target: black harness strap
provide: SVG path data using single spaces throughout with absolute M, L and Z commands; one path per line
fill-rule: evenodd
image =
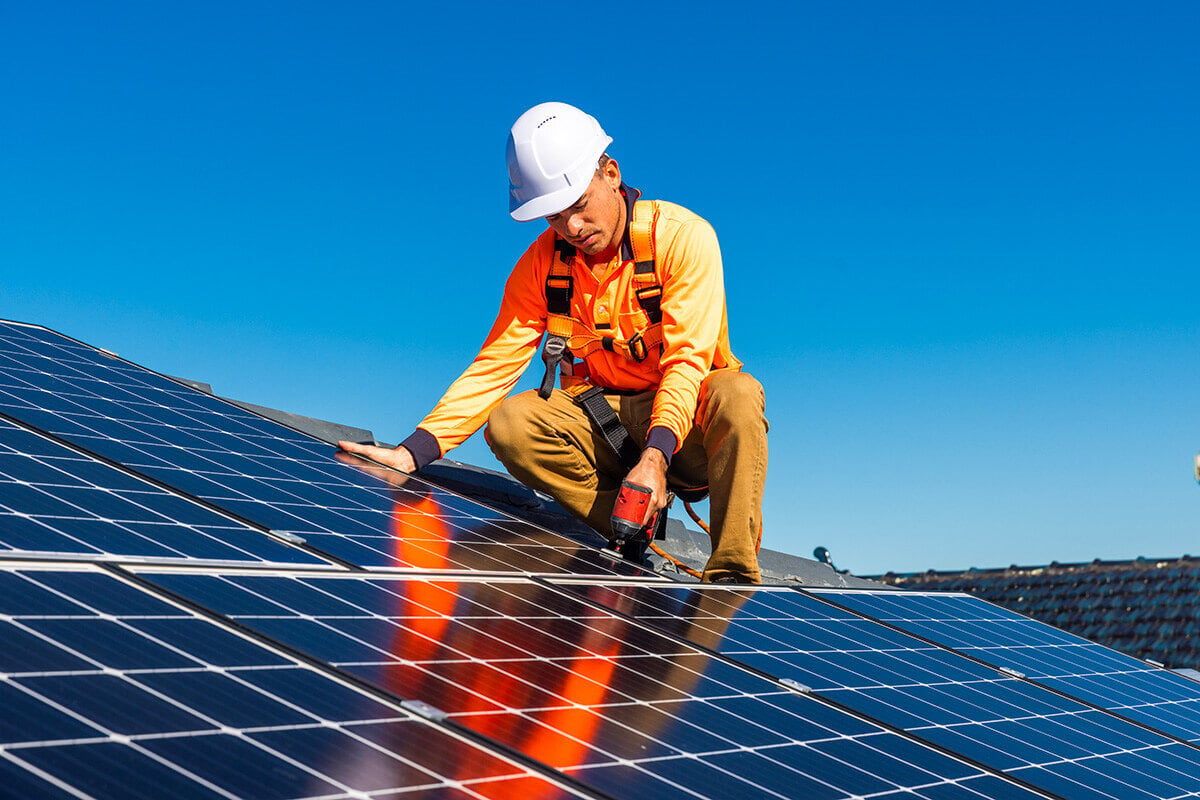
M 661 308 L 662 286 L 656 283 L 651 286 L 635 290 L 636 299 L 652 325 L 660 323 L 662 318 Z M 636 275 L 655 275 L 655 260 L 636 262 L 634 270 Z
M 579 393 L 571 392 L 575 401 L 583 410 L 607 444 L 617 456 L 623 470 L 627 473 L 638 463 L 642 449 L 635 443 L 609 403 L 602 389 L 595 386 L 588 386 L 586 390 Z

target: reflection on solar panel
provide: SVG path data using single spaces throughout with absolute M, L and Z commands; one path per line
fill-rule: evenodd
M 0 548 L 17 551 L 177 559 L 186 558 L 238 561 L 271 561 L 295 564 L 326 563 L 296 548 L 278 542 L 259 531 L 57 443 L 0 419 Z
M 1197 697 L 1190 683 L 977 601 L 886 593 L 821 592 L 843 609 L 790 590 L 682 586 L 411 477 L 336 460 L 330 445 L 43 328 L 0 322 L 0 798 L 322 798 L 326 800 L 550 800 L 558 798 L 926 798 L 930 800 L 1200 797 Z M 904 635 L 863 615 L 882 615 L 926 638 Z M 1057 692 L 978 662 L 1019 669 Z
M 395 566 L 433 569 L 614 574 L 637 574 L 639 569 L 611 560 L 596 551 L 412 478 L 400 489 L 334 458 L 333 447 L 216 398 L 45 329 L 5 322 L 0 325 L 0 410 L 15 418 L 212 503 L 274 531 L 297 535 L 325 553 L 364 567 Z
M 99 798 L 348 798 L 352 797 L 563 798 L 579 796 L 523 766 L 389 704 L 98 571 L 9 567 L 0 571 L 0 666 L 7 677 L 0 687 L 0 796 L 29 798 L 83 796 Z
M 1037 682 L 1187 740 L 1200 743 L 1200 683 L 965 594 L 934 593 L 814 592 L 843 606 L 881 620 L 994 665 L 1016 671 Z
M 1200 791 L 1200 750 L 1170 738 L 789 589 L 723 589 L 677 586 L 614 586 L 598 592 L 594 586 L 575 584 L 572 588 L 630 616 L 751 665 L 771 675 L 808 685 L 822 696 L 1066 798 L 1111 797 L 1177 797 Z M 889 594 L 879 593 L 881 601 L 891 601 Z
M 499 579 L 442 581 L 353 576 L 146 574 L 154 582 L 219 612 L 260 633 L 337 666 L 400 697 L 415 698 L 445 712 L 450 719 L 555 768 L 600 791 L 621 795 L 623 787 L 641 786 L 638 797 L 682 797 L 698 785 L 708 797 L 789 796 L 890 796 L 906 789 L 931 798 L 952 788 L 987 793 L 997 780 L 975 768 L 908 741 L 627 620 L 528 581 Z

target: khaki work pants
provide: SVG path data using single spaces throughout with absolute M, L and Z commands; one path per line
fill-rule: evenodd
M 678 488 L 709 487 L 712 552 L 703 574 L 707 582 L 728 576 L 758 584 L 760 577 L 755 544 L 761 530 L 762 501 L 767 463 L 767 427 L 764 392 L 758 381 L 746 373 L 720 369 L 709 374 L 701 384 L 694 427 L 674 455 L 668 471 L 668 486 Z M 562 506 L 608 539 L 611 534 L 610 516 L 624 473 L 616 456 L 569 394 L 557 389 L 545 401 L 532 390 L 508 398 L 490 415 L 485 437 L 495 455 L 518 481 L 554 497 Z M 627 396 L 609 394 L 607 398 L 635 442 L 644 443 L 651 418 L 654 391 Z

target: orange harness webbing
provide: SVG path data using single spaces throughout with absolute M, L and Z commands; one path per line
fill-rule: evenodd
M 547 370 L 539 394 L 544 398 L 549 398 L 559 366 L 563 366 L 562 385 L 566 388 L 583 380 L 574 370 L 574 357 L 582 359 L 602 349 L 616 353 L 636 362 L 644 361 L 653 349 L 662 345 L 661 318 L 662 287 L 656 274 L 653 229 L 653 209 L 650 201 L 636 201 L 634 205 L 629 227 L 629 243 L 633 254 L 634 272 L 632 279 L 636 298 L 648 322 L 628 339 L 621 339 L 595 329 L 571 316 L 571 300 L 573 293 L 572 266 L 577 250 L 563 240 L 555 240 L 555 254 L 545 284 L 545 294 L 547 302 L 547 335 L 542 355 Z

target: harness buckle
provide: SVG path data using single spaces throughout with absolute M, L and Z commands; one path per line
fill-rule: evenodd
M 560 363 L 562 363 L 567 352 L 567 344 L 566 339 L 560 336 L 548 335 L 542 350 L 542 357 L 546 369 L 538 394 L 543 399 L 547 399 L 551 396 Z
M 570 303 L 573 292 L 573 276 L 569 275 L 559 276 L 551 276 L 546 279 L 545 292 L 548 310 L 552 313 L 570 315 Z
M 648 351 L 645 342 L 640 331 L 628 340 L 627 345 L 630 355 L 636 362 L 641 363 L 648 357 Z

